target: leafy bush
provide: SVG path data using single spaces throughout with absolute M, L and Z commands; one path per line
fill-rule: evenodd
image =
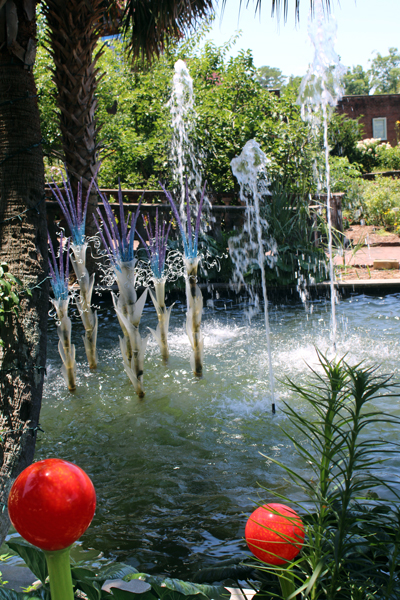
M 376 171 L 400 170 L 400 146 L 399 144 L 393 147 L 388 143 L 383 142 L 379 139 L 371 138 L 357 142 L 358 157 L 356 154 L 355 159 L 360 165 L 364 173 Z
M 379 159 L 378 148 L 381 143 L 381 139 L 371 138 L 367 138 L 357 143 L 357 149 L 359 153 L 358 162 L 362 167 L 363 173 L 371 172 L 379 163 Z
M 361 204 L 363 217 L 368 225 L 373 225 L 396 231 L 400 231 L 400 180 L 386 177 L 376 177 L 375 181 L 364 181 L 361 190 Z
M 350 188 L 357 184 L 361 176 L 361 169 L 358 163 L 351 163 L 347 157 L 343 156 L 330 156 L 329 162 L 330 168 L 330 172 L 331 192 L 343 192 L 348 193 Z
M 218 586 L 194 584 L 175 579 L 164 577 L 157 577 L 138 572 L 134 567 L 123 563 L 111 563 L 96 567 L 83 563 L 71 564 L 71 573 L 74 592 L 74 598 L 88 598 L 88 600 L 194 600 L 226 600 L 227 593 L 224 587 Z M 33 546 L 20 537 L 8 543 L 9 547 L 21 557 L 41 584 L 32 587 L 26 593 L 22 593 L 0 588 L 0 600 L 51 600 L 48 569 L 44 552 Z M 149 584 L 146 591 L 136 593 L 126 590 L 126 583 L 136 579 Z M 106 581 L 115 583 L 115 587 L 108 591 L 102 589 Z
M 201 34 L 177 46 L 172 44 L 164 55 L 151 65 L 136 65 L 135 70 L 125 53 L 122 42 L 117 39 L 108 42 L 97 65 L 104 76 L 99 79 L 96 95 L 98 103 L 97 116 L 100 129 L 98 136 L 102 166 L 99 175 L 99 186 L 116 188 L 120 176 L 122 188 L 158 188 L 159 179 L 167 182 L 170 178 L 170 141 L 172 134 L 170 113 L 168 103 L 171 93 L 174 64 L 179 57 L 187 63 L 194 82 L 195 104 L 197 115 L 194 144 L 203 161 L 202 173 L 210 189 L 216 192 L 233 192 L 237 185 L 230 170 L 230 161 L 241 152 L 244 145 L 250 138 L 256 138 L 271 160 L 271 176 L 284 175 L 294 190 L 299 184 L 313 187 L 312 166 L 312 144 L 309 140 L 308 125 L 302 121 L 295 94 L 288 92 L 280 99 L 261 86 L 257 79 L 257 71 L 250 51 L 240 51 L 236 58 L 228 58 L 228 51 L 234 41 L 219 47 L 207 42 L 200 50 Z M 55 89 L 51 79 L 52 58 L 41 44 L 35 68 L 35 78 L 39 93 L 39 104 L 43 134 L 46 140 L 45 152 L 50 166 L 62 157 L 61 137 L 59 132 Z
M 308 196 L 304 193 L 299 192 L 295 195 L 282 179 L 277 179 L 270 185 L 270 195 L 265 196 L 260 206 L 261 217 L 268 223 L 268 228 L 264 234 L 270 239 L 272 249 L 276 245 L 276 255 L 273 261 L 273 266 L 269 263 L 265 267 L 265 277 L 268 284 L 280 286 L 285 285 L 297 285 L 299 290 L 319 282 L 326 278 L 326 257 L 324 248 L 315 246 L 313 237 L 315 228 L 319 225 L 314 223 L 310 213 Z M 247 284 L 259 284 L 262 278 L 257 254 L 251 257 L 253 261 L 244 277 Z M 241 236 L 230 239 L 230 246 L 232 250 L 241 245 L 243 241 Z M 258 249 L 253 249 L 256 254 Z M 318 215 L 314 216 L 319 219 Z
M 400 145 L 398 144 L 393 147 L 389 143 L 384 143 L 379 145 L 377 149 L 378 159 L 378 164 L 377 169 L 381 171 L 388 170 L 400 170 Z
M 351 367 L 344 358 L 330 361 L 319 353 L 320 369 L 314 372 L 314 381 L 306 387 L 288 380 L 288 387 L 312 408 L 315 416 L 306 419 L 297 408 L 287 405 L 285 412 L 298 432 L 296 438 L 286 433 L 296 450 L 313 472 L 312 478 L 290 470 L 284 464 L 280 465 L 306 497 L 308 501 L 298 504 L 307 510 L 305 518 L 308 542 L 304 547 L 296 575 L 299 587 L 311 593 L 313 598 L 326 598 L 330 600 L 345 600 L 377 597 L 382 598 L 396 598 L 400 592 L 400 515 L 395 503 L 390 505 L 380 500 L 376 492 L 388 494 L 398 501 L 400 497 L 389 478 L 382 475 L 382 457 L 398 454 L 398 445 L 374 437 L 374 432 L 383 427 L 399 427 L 400 421 L 375 408 L 377 402 L 394 391 L 389 376 L 378 375 L 376 369 L 359 364 Z
M 336 113 L 333 113 L 328 128 L 328 141 L 330 148 L 330 156 L 345 157 L 352 163 L 359 161 L 359 154 L 358 143 L 363 134 L 363 125 L 356 119 L 349 118 L 345 115 L 340 115 Z

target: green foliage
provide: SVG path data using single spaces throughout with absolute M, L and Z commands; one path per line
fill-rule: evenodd
M 59 124 L 59 112 L 56 101 L 57 90 L 52 78 L 52 72 L 54 65 L 46 46 L 47 43 L 45 19 L 40 4 L 38 4 L 36 9 L 37 13 L 38 37 L 38 45 L 34 68 L 34 76 L 39 100 L 40 122 L 42 136 L 44 140 L 43 147 L 47 175 L 49 179 L 48 167 L 52 165 L 55 160 L 62 158 L 62 139 Z
M 273 237 L 277 244 L 278 256 L 275 269 L 266 269 L 266 281 L 279 285 L 288 285 L 303 282 L 307 284 L 317 283 L 325 279 L 326 273 L 325 267 L 326 259 L 323 248 L 316 247 L 312 238 L 313 234 L 312 219 L 310 214 L 308 196 L 304 193 L 293 194 L 282 180 L 277 180 L 270 186 L 271 197 L 264 207 L 263 214 L 269 225 L 268 233 Z
M 47 565 L 44 553 L 21 538 L 17 541 L 10 541 L 8 544 L 9 548 L 18 554 L 29 567 L 33 574 L 44 584 L 48 576 L 48 572 Z
M 350 119 L 345 115 L 333 114 L 330 120 L 328 131 L 328 140 L 331 156 L 340 156 L 347 157 L 350 162 L 358 162 L 360 159 L 360 151 L 357 144 L 363 135 L 363 126 L 359 123 L 357 119 Z
M 270 171 L 270 180 L 283 175 L 292 191 L 304 185 L 310 187 L 312 179 L 312 147 L 308 140 L 308 126 L 301 120 L 300 109 L 293 94 L 286 94 L 280 99 L 261 87 L 256 78 L 256 71 L 250 51 L 240 51 L 236 58 L 226 59 L 227 48 L 207 43 L 199 54 L 188 60 L 190 72 L 194 80 L 198 118 L 196 125 L 196 147 L 203 149 L 205 177 L 213 190 L 220 192 L 233 192 L 237 185 L 231 173 L 230 161 L 241 152 L 248 139 L 256 139 L 263 150 L 271 160 Z
M 400 170 L 400 145 L 398 144 L 393 147 L 388 143 L 381 142 L 380 139 L 371 138 L 369 139 L 364 139 L 358 142 L 356 148 L 356 152 L 354 156 L 355 160 L 360 166 L 364 173 L 377 171 Z
M 288 91 L 281 100 L 260 85 L 250 51 L 240 51 L 236 58 L 228 58 L 228 51 L 234 40 L 221 47 L 208 43 L 199 50 L 199 37 L 178 46 L 171 45 L 167 52 L 150 66 L 145 64 L 132 68 L 130 59 L 126 55 L 121 41 L 114 39 L 108 42 L 98 63 L 100 70 L 104 75 L 99 81 L 97 92 L 100 153 L 102 168 L 99 175 L 99 184 L 103 187 L 116 187 L 119 175 L 123 188 L 158 188 L 158 181 L 170 179 L 169 146 L 172 133 L 168 103 L 170 96 L 175 62 L 179 57 L 187 62 L 194 84 L 197 117 L 194 143 L 203 160 L 203 173 L 210 189 L 216 192 L 233 192 L 237 187 L 231 172 L 230 161 L 240 153 L 245 143 L 254 137 L 271 159 L 271 177 L 284 174 L 292 188 L 312 181 L 312 165 L 311 146 L 308 140 L 308 126 L 301 119 L 295 93 Z M 39 90 L 42 131 L 46 140 L 45 150 L 50 164 L 62 156 L 54 86 L 51 80 L 51 60 L 44 47 L 40 45 L 35 72 L 36 82 Z
M 359 154 L 357 162 L 361 166 L 363 173 L 371 172 L 378 167 L 379 161 L 379 147 L 381 143 L 380 139 L 369 138 L 361 140 L 357 144 L 357 149 Z
M 221 581 L 226 578 L 246 580 L 250 586 L 257 589 L 255 600 L 269 600 L 282 597 L 277 575 L 293 574 L 297 589 L 293 597 L 299 600 L 396 600 L 400 593 L 400 512 L 398 507 L 399 495 L 387 476 L 382 474 L 382 464 L 386 457 L 398 458 L 399 445 L 375 437 L 375 431 L 399 428 L 400 420 L 376 408 L 380 400 L 394 395 L 397 386 L 390 381 L 390 376 L 378 375 L 376 369 L 362 364 L 349 365 L 344 358 L 331 360 L 319 353 L 319 365 L 313 372 L 312 382 L 303 386 L 287 379 L 288 390 L 312 409 L 312 416 L 305 415 L 296 402 L 285 405 L 285 415 L 291 422 L 293 434 L 283 425 L 282 430 L 305 466 L 295 471 L 271 457 L 265 457 L 283 469 L 283 479 L 290 480 L 297 488 L 297 497 L 303 499 L 295 503 L 305 526 L 306 539 L 300 554 L 289 566 L 273 567 L 262 562 L 245 560 L 237 574 L 237 559 L 230 566 L 225 562 L 209 571 L 210 580 Z M 279 501 L 293 505 L 293 500 L 267 489 L 268 495 Z M 391 504 L 378 498 L 382 491 L 395 499 Z M 207 569 L 195 575 L 196 580 L 204 581 L 207 576 Z
M 297 98 L 299 94 L 300 90 L 301 83 L 303 78 L 302 76 L 295 76 L 291 75 L 288 79 L 287 83 L 283 88 L 283 94 L 290 94 L 293 98 Z
M 160 600 L 205 600 L 209 599 L 218 600 L 226 600 L 227 593 L 224 587 L 220 586 L 215 586 L 186 582 L 176 579 L 153 576 L 141 573 L 137 573 L 124 578 L 127 580 L 140 579 L 145 581 L 151 585 L 153 591 Z
M 101 131 L 100 137 L 103 148 L 101 152 L 102 166 L 99 176 L 99 186 L 116 188 L 120 176 L 122 188 L 158 188 L 158 179 L 166 180 L 168 172 L 168 159 L 167 150 L 170 137 L 168 100 L 170 96 L 173 71 L 173 60 L 167 55 L 155 61 L 151 68 L 138 67 L 134 72 L 125 53 L 121 41 L 115 39 L 107 44 L 97 66 L 106 74 L 99 83 L 97 92 L 98 106 L 97 114 Z
M 357 163 L 351 163 L 347 157 L 341 156 L 330 156 L 329 161 L 330 169 L 331 191 L 334 192 L 343 192 L 349 195 L 353 190 L 351 189 L 357 187 L 361 176 L 361 169 Z
M 75 597 L 81 597 L 80 592 L 84 593 L 89 600 L 105 600 L 113 598 L 120 600 L 221 600 L 226 597 L 226 590 L 221 586 L 201 585 L 163 577 L 157 577 L 141 573 L 131 566 L 123 563 L 111 563 L 100 568 L 95 568 L 80 564 L 71 565 L 71 573 Z M 34 574 L 43 583 L 41 588 L 25 593 L 20 593 L 13 590 L 6 590 L 0 589 L 0 600 L 25 600 L 32 599 L 51 600 L 46 560 L 43 552 L 22 539 L 14 540 L 8 544 L 24 561 Z M 139 579 L 150 584 L 151 590 L 141 593 L 135 593 L 118 589 L 113 589 L 112 594 L 101 589 L 106 580 L 121 580 L 127 582 L 134 579 Z
M 370 78 L 368 71 L 364 71 L 363 67 L 359 65 L 349 68 L 343 78 L 343 82 L 345 89 L 345 95 L 369 95 L 371 87 Z
M 369 70 L 365 71 L 361 65 L 354 66 L 348 69 L 343 79 L 346 95 L 367 95 L 371 93 L 380 94 L 398 93 L 400 89 L 400 54 L 397 48 L 390 47 L 386 56 L 379 53 L 370 61 L 371 65 Z
M 383 56 L 379 53 L 377 53 L 373 60 L 372 58 L 370 71 L 372 80 L 372 85 L 375 94 L 381 94 L 398 93 L 400 89 L 400 54 L 397 48 L 392 47 L 388 49 L 389 55 Z
M 0 327 L 4 326 L 5 320 L 7 315 L 17 315 L 20 307 L 20 295 L 23 290 L 28 295 L 32 295 L 29 289 L 23 289 L 23 284 L 19 279 L 10 273 L 7 263 L 3 262 L 0 265 Z M 4 344 L 0 336 L 0 345 Z
M 394 395 L 389 376 L 378 375 L 376 369 L 359 364 L 354 366 L 349 365 L 344 358 L 331 361 L 319 353 L 320 369 L 314 372 L 314 381 L 306 387 L 288 380 L 288 388 L 309 405 L 314 411 L 314 418 L 305 418 L 296 406 L 286 405 L 285 412 L 300 437 L 285 433 L 304 462 L 313 473 L 312 477 L 294 471 L 279 463 L 286 473 L 301 490 L 315 508 L 306 512 L 307 541 L 296 569 L 299 588 L 310 591 L 310 597 L 346 600 L 373 597 L 395 597 L 400 591 L 400 539 L 399 528 L 400 514 L 396 508 L 379 501 L 374 489 L 385 489 L 397 499 L 398 495 L 387 478 L 380 477 L 383 457 L 399 453 L 396 445 L 374 437 L 373 432 L 389 425 L 399 427 L 399 418 L 389 416 L 373 407 L 383 396 Z
M 393 230 L 400 231 L 400 180 L 386 177 L 376 177 L 375 181 L 365 181 L 362 186 L 360 202 L 363 216 L 367 224 L 383 227 L 389 230 Z
M 380 171 L 391 170 L 400 170 L 400 143 L 393 147 L 387 143 L 381 143 L 377 148 L 377 155 L 378 163 L 377 161 L 376 169 Z
M 267 66 L 263 66 L 257 69 L 257 80 L 262 87 L 266 89 L 280 89 L 284 85 L 287 78 L 283 75 L 282 71 L 278 68 Z

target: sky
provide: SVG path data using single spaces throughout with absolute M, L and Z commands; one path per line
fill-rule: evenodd
M 300 0 L 300 23 L 296 25 L 294 17 L 294 0 L 289 0 L 288 20 L 285 24 L 282 17 L 279 23 L 276 17 L 271 17 L 271 0 L 262 0 L 261 17 L 255 16 L 253 0 L 249 0 L 249 7 L 245 8 L 247 0 L 243 0 L 239 15 L 240 0 L 228 0 L 221 20 L 218 15 L 206 39 L 212 40 L 217 46 L 224 44 L 241 28 L 242 34 L 231 53 L 234 57 L 240 49 L 251 49 L 256 67 L 266 65 L 279 68 L 284 75 L 304 75 L 312 58 L 312 48 L 308 39 L 307 27 L 308 23 L 309 0 Z M 337 41 L 335 45 L 336 52 L 345 66 L 362 65 L 365 69 L 369 69 L 369 61 L 374 57 L 374 51 L 386 55 L 389 47 L 400 48 L 400 0 L 340 0 L 331 0 L 332 12 L 337 23 Z

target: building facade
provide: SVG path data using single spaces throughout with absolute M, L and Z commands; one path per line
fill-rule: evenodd
M 400 123 L 400 94 L 388 94 L 384 95 L 363 95 L 345 96 L 338 102 L 337 111 L 340 114 L 344 114 L 351 118 L 359 118 L 359 122 L 364 126 L 364 133 L 363 138 L 379 138 L 383 141 L 389 142 L 393 147 L 400 141 L 399 137 L 400 133 L 399 127 Z M 399 122 L 398 126 L 395 125 Z

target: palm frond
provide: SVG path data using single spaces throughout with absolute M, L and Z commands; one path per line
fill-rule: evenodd
M 290 3 L 291 4 L 290 0 L 271 0 L 271 16 L 275 16 L 279 19 L 283 12 L 284 21 L 286 22 Z M 294 0 L 294 4 L 295 18 L 296 22 L 299 21 L 300 15 L 299 11 L 300 9 L 300 0 Z M 255 5 L 255 12 L 261 14 L 262 0 L 253 0 L 253 5 Z M 324 8 L 328 13 L 330 12 L 331 0 L 323 0 Z M 240 9 L 244 3 L 247 9 L 250 4 L 250 0 L 240 0 Z M 228 0 L 222 0 L 221 7 L 222 14 L 225 9 Z M 310 6 L 312 12 L 314 9 L 315 0 L 310 0 Z
M 213 13 L 214 9 L 214 0 L 127 0 L 123 20 L 123 32 L 128 44 L 129 51 L 134 58 L 145 59 L 151 61 L 154 56 L 159 56 L 163 51 L 168 39 L 180 39 L 186 34 L 202 19 Z

